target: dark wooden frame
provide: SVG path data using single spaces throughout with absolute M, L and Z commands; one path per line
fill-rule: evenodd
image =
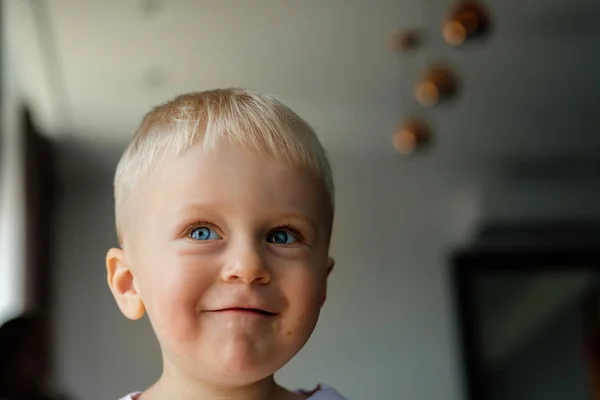
M 487 271 L 496 271 L 520 273 L 527 273 L 537 270 L 562 272 L 595 268 L 600 272 L 600 246 L 572 246 L 560 247 L 538 246 L 534 248 L 524 248 L 515 250 L 499 249 L 484 249 L 462 250 L 454 254 L 451 261 L 453 283 L 458 322 L 458 331 L 462 356 L 464 385 L 467 400 L 485 400 L 486 391 L 484 378 L 481 374 L 483 367 L 482 347 L 479 338 L 481 337 L 480 326 L 474 306 L 475 295 L 474 290 L 475 278 L 480 274 Z

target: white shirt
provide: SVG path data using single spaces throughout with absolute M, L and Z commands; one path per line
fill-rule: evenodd
M 319 385 L 319 390 L 314 393 L 311 397 L 307 398 L 307 400 L 347 400 L 343 396 L 333 389 L 325 385 Z M 119 400 L 136 400 L 141 393 L 142 392 L 135 392 Z

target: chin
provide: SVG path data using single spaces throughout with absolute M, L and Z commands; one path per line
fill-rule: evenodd
M 242 343 L 229 343 L 228 346 L 216 348 L 212 351 L 212 366 L 211 370 L 219 372 L 215 374 L 223 380 L 222 384 L 232 385 L 236 386 L 250 384 L 268 378 L 289 361 L 293 354 L 288 357 L 284 356 L 288 352 L 282 349 L 278 351 L 269 350 L 265 352 L 258 348 Z
M 242 375 L 246 374 L 251 375 L 263 375 L 267 376 L 273 373 L 279 368 L 279 364 L 285 364 L 286 360 L 279 361 L 276 353 L 266 354 L 255 353 L 242 348 L 240 351 L 233 351 L 230 350 L 222 353 L 221 357 L 217 358 L 218 362 L 217 367 L 220 365 L 222 370 L 229 373 Z
M 214 373 L 215 383 L 228 387 L 239 387 L 249 385 L 263 380 L 273 375 L 280 367 L 269 363 L 256 364 L 241 362 L 229 362 L 218 365 L 211 369 Z

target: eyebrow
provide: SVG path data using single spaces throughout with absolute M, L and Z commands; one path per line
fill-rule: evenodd
M 277 218 L 286 219 L 296 219 L 301 220 L 309 224 L 314 231 L 317 232 L 319 231 L 317 225 L 309 218 L 303 214 L 299 213 L 289 212 L 287 212 L 280 215 L 277 215 Z
M 208 216 L 213 216 L 218 205 L 218 203 L 206 203 L 202 204 L 198 203 L 188 203 L 180 207 L 177 207 L 166 215 L 165 222 L 168 226 L 172 226 L 175 228 L 180 229 L 183 221 L 193 216 L 201 214 L 208 214 Z
M 194 203 L 189 203 L 177 209 L 173 212 L 173 216 L 177 216 L 186 215 L 191 213 L 208 212 L 212 212 L 221 203 L 208 203 L 204 204 Z

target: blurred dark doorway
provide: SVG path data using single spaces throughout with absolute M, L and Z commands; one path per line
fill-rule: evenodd
M 600 227 L 585 225 L 546 225 L 532 224 L 531 226 L 492 228 L 484 229 L 481 243 L 459 252 L 454 257 L 453 264 L 467 385 L 468 399 L 487 400 L 600 400 L 600 262 Z

